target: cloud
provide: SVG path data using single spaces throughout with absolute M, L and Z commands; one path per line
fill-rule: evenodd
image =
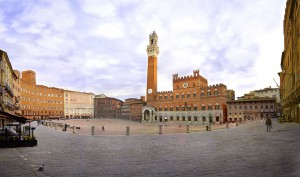
M 172 74 L 177 73 L 182 76 L 192 74 L 192 70 L 199 68 L 202 75 L 208 79 L 209 84 L 223 83 L 230 89 L 234 89 L 238 97 L 249 91 L 275 85 L 273 78 L 278 81 L 277 73 L 280 69 L 280 60 L 283 44 L 282 22 L 285 8 L 285 1 L 260 0 L 246 1 L 233 0 L 229 1 L 218 0 L 162 1 L 113 0 L 65 1 L 37 1 L 33 2 L 27 1 L 9 1 L 4 4 L 0 14 L 0 48 L 7 51 L 14 69 L 24 70 L 31 69 L 36 71 L 39 84 L 80 91 L 93 92 L 97 94 L 103 93 L 121 99 L 145 95 L 146 88 L 147 55 L 146 50 L 149 34 L 155 29 L 157 33 L 160 52 L 158 59 L 158 87 L 160 91 L 172 89 Z

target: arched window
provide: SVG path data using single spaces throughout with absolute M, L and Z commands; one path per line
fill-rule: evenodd
M 191 106 L 189 104 L 187 107 L 188 112 L 189 111 L 191 111 Z
M 214 91 L 214 95 L 218 95 L 218 89 L 215 89 Z
M 208 110 L 212 110 L 212 107 L 210 103 L 208 106 Z
M 193 98 L 196 98 L 197 97 L 197 93 L 195 92 L 193 92 Z
M 194 116 L 194 121 L 198 121 L 197 116 Z
M 187 93 L 187 98 L 190 98 L 190 93 Z
M 206 105 L 202 104 L 202 110 L 205 110 L 205 106 Z
M 194 109 L 196 112 L 197 108 L 197 105 L 194 105 Z
M 220 108 L 219 104 L 217 102 L 215 105 L 215 110 L 219 110 Z
M 210 96 L 211 95 L 211 91 L 209 89 L 207 92 L 207 96 Z

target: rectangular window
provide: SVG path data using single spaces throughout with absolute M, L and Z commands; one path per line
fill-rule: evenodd
M 170 99 L 172 100 L 173 99 L 173 95 L 170 95 Z
M 186 95 L 182 94 L 181 98 L 185 98 L 185 96 Z
M 173 107 L 170 107 L 170 111 L 173 111 Z
M 204 92 L 202 92 L 201 95 L 201 97 L 204 97 Z
M 187 98 L 190 98 L 190 94 L 187 94 Z
M 247 106 L 244 106 L 244 109 L 247 109 Z
M 179 111 L 179 107 L 176 107 L 176 111 Z
M 193 98 L 196 98 L 197 96 L 197 94 L 195 93 L 193 93 Z
M 215 105 L 215 109 L 218 110 L 219 110 L 219 105 Z
M 197 106 L 194 106 L 194 110 L 197 110 Z
M 179 95 L 176 95 L 176 99 L 179 99 Z
M 164 111 L 168 111 L 167 106 L 166 108 L 165 106 Z
M 163 99 L 162 98 L 161 94 L 159 97 L 159 100 Z
M 205 110 L 205 106 L 203 104 L 202 106 L 202 110 Z
M 164 96 L 164 99 L 168 99 L 168 97 L 166 96 Z
M 210 96 L 211 94 L 210 90 L 208 93 L 207 91 L 207 96 Z
M 189 105 L 187 108 L 188 111 L 191 111 L 191 107 Z
M 185 111 L 185 107 L 182 107 L 182 111 Z

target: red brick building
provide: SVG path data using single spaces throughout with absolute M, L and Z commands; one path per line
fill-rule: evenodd
M 161 122 L 168 121 L 201 124 L 213 122 L 222 122 L 226 120 L 227 112 L 226 102 L 227 98 L 227 88 L 224 84 L 208 85 L 207 79 L 200 75 L 199 70 L 194 70 L 193 75 L 180 77 L 176 74 L 173 75 L 173 91 L 157 91 L 157 59 L 159 52 L 159 48 L 157 45 L 158 35 L 154 32 L 149 35 L 149 44 L 147 47 L 148 59 L 147 82 L 147 92 L 146 97 L 147 105 L 142 108 L 142 122 Z
M 60 118 L 64 118 L 64 100 L 63 96 L 64 90 L 59 88 L 49 87 L 42 85 L 36 85 L 36 75 L 34 71 L 29 70 L 22 72 L 21 81 L 21 97 L 20 102 L 22 115 L 27 118 L 32 119 L 37 119 Z
M 104 95 L 96 95 L 94 98 L 94 117 L 97 118 L 121 118 L 121 108 L 124 102 L 115 98 L 107 97 Z

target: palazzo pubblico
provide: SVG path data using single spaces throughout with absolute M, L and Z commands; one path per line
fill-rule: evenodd
M 178 74 L 173 74 L 173 91 L 157 91 L 157 63 L 159 51 L 159 48 L 157 44 L 158 37 L 155 31 L 149 35 L 149 43 L 147 47 L 148 60 L 147 77 L 147 87 L 146 100 L 147 104 L 142 108 L 142 122 L 174 122 L 198 124 L 217 123 L 221 123 L 226 120 L 227 112 L 226 104 L 227 98 L 227 87 L 223 84 L 218 84 L 209 86 L 207 79 L 200 75 L 199 70 L 194 70 L 193 75 L 185 76 L 178 76 Z

